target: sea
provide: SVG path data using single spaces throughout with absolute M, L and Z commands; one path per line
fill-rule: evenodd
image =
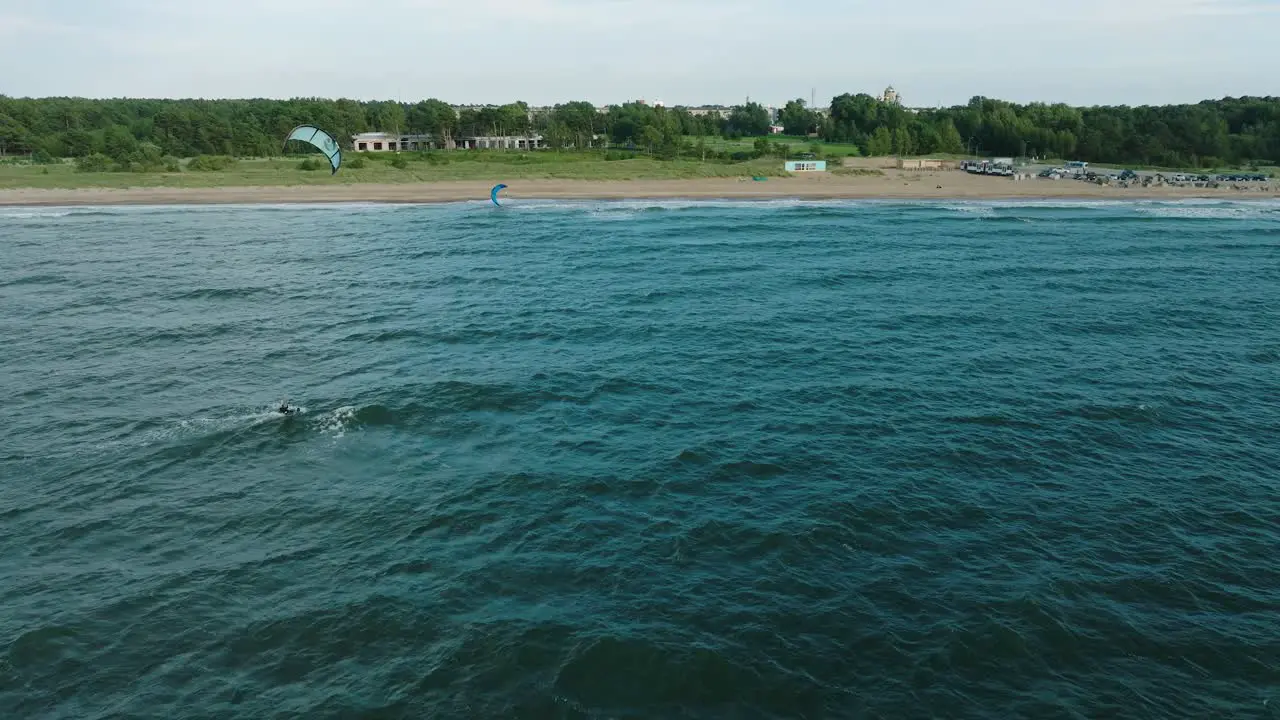
M 0 716 L 7 719 L 236 718 L 1036 718 L 1280 718 L 1280 202 L 520 201 L 492 204 L 0 208 Z

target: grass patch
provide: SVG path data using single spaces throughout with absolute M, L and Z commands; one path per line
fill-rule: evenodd
M 394 184 L 449 181 L 481 181 L 500 182 L 518 179 L 627 180 L 715 178 L 762 176 L 783 177 L 783 161 L 774 158 L 732 163 L 681 159 L 668 161 L 616 152 L 609 160 L 604 152 L 461 152 L 403 155 L 405 168 L 392 167 L 390 156 L 385 161 L 354 163 L 359 156 L 352 153 L 335 176 L 328 172 L 328 163 L 318 157 L 289 157 L 240 160 L 222 169 L 193 172 L 152 172 L 122 173 L 68 164 L 48 165 L 46 175 L 38 166 L 0 164 L 0 189 L 33 188 L 49 189 L 158 187 L 187 188 L 266 186 L 339 185 L 370 183 Z M 316 170 L 300 170 L 302 162 Z
M 235 158 L 227 156 L 217 156 L 201 155 L 191 160 L 187 165 L 187 169 L 191 171 L 210 172 L 224 171 L 233 167 L 238 163 Z

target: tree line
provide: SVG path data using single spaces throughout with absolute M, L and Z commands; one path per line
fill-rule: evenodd
M 355 132 L 382 131 L 430 135 L 441 147 L 460 137 L 540 133 L 552 148 L 625 147 L 662 155 L 689 148 L 688 137 L 760 137 L 769 134 L 773 118 L 758 102 L 731 108 L 726 117 L 634 103 L 612 106 L 603 114 L 589 102 L 568 102 L 544 112 L 532 112 L 524 102 L 458 111 L 438 99 L 409 103 L 302 98 L 287 100 L 183 100 L 55 98 L 23 99 L 0 96 L 0 154 L 34 155 L 51 158 L 101 155 L 120 160 L 132 157 L 267 156 L 280 154 L 282 138 L 297 124 L 316 124 L 346 144 Z M 865 155 L 966 154 L 996 156 L 1041 156 L 1098 162 L 1186 167 L 1280 163 L 1280 97 L 1225 98 L 1188 105 L 1077 108 L 1062 104 L 1017 104 L 978 96 L 962 106 L 914 111 L 861 94 L 842 94 L 821 111 L 794 99 L 779 111 L 777 120 L 787 134 L 855 145 Z
M 1280 97 L 1246 97 L 1204 101 L 1196 104 L 1140 107 L 1116 106 L 1077 108 L 1062 104 L 1018 104 L 977 96 L 964 106 L 914 112 L 861 95 L 842 95 L 833 99 L 828 117 L 806 119 L 824 139 L 854 142 L 870 155 L 950 153 L 995 156 L 1037 156 L 1108 163 L 1181 167 L 1208 167 L 1280 162 Z

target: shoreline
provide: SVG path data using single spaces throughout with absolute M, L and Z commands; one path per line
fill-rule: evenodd
M 1280 199 L 1280 191 L 1256 192 L 1191 188 L 1116 188 L 1069 181 L 1031 180 L 1020 182 L 955 173 L 919 174 L 897 172 L 879 176 L 812 176 L 772 178 L 764 182 L 722 178 L 603 181 L 542 179 L 510 182 L 503 198 L 510 200 L 865 200 L 1015 201 L 1020 200 L 1222 200 L 1240 201 Z M 336 184 L 276 186 L 227 186 L 207 188 L 162 187 L 49 189 L 21 188 L 0 190 L 0 206 L 218 205 L 227 204 L 339 204 L 343 203 L 426 204 L 488 200 L 490 182 L 440 181 L 408 184 Z

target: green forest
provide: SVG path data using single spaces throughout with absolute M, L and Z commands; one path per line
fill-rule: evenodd
M 602 114 L 589 102 L 570 102 L 533 114 L 525 103 L 458 111 L 436 99 L 410 103 L 303 98 L 287 100 L 151 100 L 147 99 L 13 98 L 0 96 L 0 155 L 26 156 L 39 163 L 62 158 L 95 158 L 98 164 L 109 162 L 149 166 L 172 166 L 176 158 L 204 156 L 266 157 L 280 154 L 281 140 L 296 124 L 317 124 L 346 144 L 353 133 L 377 130 L 430 135 L 443 145 L 455 137 L 541 133 L 553 149 L 609 146 L 647 152 L 659 158 L 697 155 L 700 138 L 718 136 L 733 138 L 767 136 L 771 120 L 767 110 L 755 102 L 733 108 L 727 118 L 633 103 L 614 106 Z M 964 106 L 914 111 L 858 93 L 837 96 L 823 113 L 798 100 L 787 103 L 777 118 L 787 134 L 856 146 L 863 155 L 963 154 L 993 156 L 1032 156 L 1163 167 L 1217 167 L 1280 163 L 1280 98 L 1228 98 L 1189 105 L 1078 108 L 1060 104 L 1017 104 L 977 96 Z
M 880 103 L 865 95 L 841 95 L 832 101 L 830 117 L 815 121 L 825 139 L 855 142 L 870 155 L 899 154 L 962 153 L 992 156 L 1038 156 L 1105 163 L 1176 167 L 1224 167 L 1280 161 L 1280 98 L 1230 98 L 1189 105 L 1075 108 L 1062 104 L 1015 104 L 977 96 L 964 106 L 913 113 L 897 106 Z

